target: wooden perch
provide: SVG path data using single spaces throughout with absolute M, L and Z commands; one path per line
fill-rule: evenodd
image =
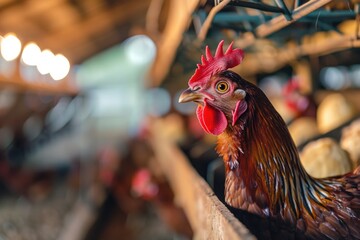
M 6 76 L 3 74 L 0 75 L 0 86 L 8 86 L 15 87 L 17 90 L 22 91 L 43 92 L 43 93 L 59 95 L 74 95 L 78 94 L 79 90 L 74 81 L 73 77 L 71 73 L 63 79 L 58 81 L 53 80 L 50 76 L 43 76 L 39 73 L 37 73 L 32 80 L 28 81 L 22 78 L 20 72 L 20 64 L 17 62 L 10 63 L 16 65 L 10 68 L 13 68 L 11 72 Z
M 312 55 L 324 55 L 355 47 L 360 47 L 360 40 L 353 36 L 346 35 L 342 35 L 335 33 L 330 34 L 329 35 L 321 41 L 317 40 L 307 42 L 303 41 L 303 43 L 298 45 L 294 43 L 288 44 L 280 48 L 275 48 L 275 50 L 270 53 L 267 53 L 264 58 L 263 53 L 259 52 L 251 53 L 247 54 L 243 63 L 239 66 L 238 70 L 241 74 L 249 76 L 256 74 L 260 72 L 267 73 L 274 72 L 295 60 L 300 58 L 300 57 Z M 240 42 L 240 44 L 236 46 L 242 48 L 243 46 Z
M 223 205 L 203 178 L 200 177 L 181 151 L 176 146 L 176 145 L 161 135 L 159 129 L 153 128 L 151 142 L 155 152 L 155 156 L 161 169 L 167 178 L 175 194 L 176 201 L 184 210 L 194 231 L 194 239 L 230 239 L 234 240 L 255 239 L 246 227 L 239 222 L 227 208 Z

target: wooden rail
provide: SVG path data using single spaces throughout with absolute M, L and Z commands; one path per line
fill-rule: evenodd
M 25 91 L 42 92 L 47 94 L 62 95 L 75 95 L 79 93 L 79 90 L 74 81 L 73 77 L 70 72 L 68 76 L 61 80 L 57 81 L 52 80 L 49 76 L 43 76 L 39 74 L 36 75 L 33 80 L 28 81 L 22 78 L 20 74 L 20 65 L 18 62 L 14 62 L 12 68 L 13 68 L 7 76 L 0 73 L 0 88 L 7 87 L 13 87 L 19 91 Z M 9 66 L 11 65 L 9 62 Z M 4 64 L 4 62 L 1 63 Z
M 155 152 L 155 157 L 159 164 L 159 166 L 167 178 L 175 194 L 175 200 L 184 210 L 194 231 L 194 239 L 230 239 L 235 240 L 256 239 L 243 224 L 234 217 L 234 216 L 216 196 L 204 179 L 200 177 L 184 155 L 175 144 L 162 136 L 160 131 L 153 130 L 151 141 Z
M 279 48 L 274 47 L 274 51 L 264 56 L 263 53 L 248 53 L 243 63 L 237 67 L 240 73 L 245 76 L 252 76 L 258 73 L 269 73 L 274 72 L 304 56 L 319 56 L 333 53 L 352 48 L 360 48 L 360 40 L 353 36 L 333 33 L 327 37 L 319 40 L 315 38 L 309 42 L 304 42 L 301 44 L 290 43 Z M 246 44 L 240 43 L 235 45 L 237 47 L 244 48 Z M 276 61 L 272 60 L 276 59 Z

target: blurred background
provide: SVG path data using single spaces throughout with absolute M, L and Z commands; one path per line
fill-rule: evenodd
M 194 232 L 186 214 L 176 201 L 177 193 L 167 181 L 168 176 L 160 162 L 156 161 L 156 140 L 159 135 L 180 150 L 194 169 L 213 189 L 219 199 L 223 201 L 223 167 L 214 150 L 215 139 L 203 133 L 194 115 L 195 104 L 178 104 L 178 97 L 187 84 L 207 44 L 214 50 L 221 39 L 225 40 L 225 48 L 233 41 L 235 47 L 243 48 L 246 53 L 244 62 L 233 70 L 262 88 L 286 122 L 299 149 L 304 166 L 313 176 L 322 177 L 339 174 L 354 169 L 360 162 L 360 121 L 356 121 L 360 110 L 360 77 L 359 2 L 355 0 L 223 0 L 141 0 L 135 1 L 113 0 L 0 0 L 0 239 L 192 239 Z

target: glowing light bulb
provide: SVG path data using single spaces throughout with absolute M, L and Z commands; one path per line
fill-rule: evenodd
M 67 58 L 61 54 L 56 54 L 58 55 L 55 55 L 50 73 L 51 77 L 55 80 L 60 80 L 66 77 L 70 70 L 70 64 Z
M 148 36 L 144 35 L 137 35 L 127 39 L 124 44 L 125 44 L 125 52 L 130 61 L 134 63 L 139 65 L 146 64 L 153 60 L 156 54 L 156 46 L 155 44 Z
M 37 44 L 33 42 L 30 42 L 25 46 L 23 51 L 22 54 L 22 61 L 26 64 L 30 66 L 36 66 L 39 61 L 41 54 L 41 50 Z
M 44 75 L 50 73 L 51 70 L 53 65 L 54 55 L 50 50 L 46 49 L 41 52 L 40 57 L 37 63 L 37 68 L 40 73 L 40 74 Z
M 1 42 L 1 54 L 3 58 L 7 61 L 11 61 L 17 58 L 19 55 L 21 51 L 21 43 L 19 39 L 13 33 L 9 33 L 5 35 Z

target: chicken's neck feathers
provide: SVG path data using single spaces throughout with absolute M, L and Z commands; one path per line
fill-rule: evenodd
M 296 147 L 283 120 L 270 103 L 264 95 L 265 99 L 257 98 L 258 102 L 253 102 L 249 104 L 248 113 L 243 117 L 239 119 L 238 123 L 234 126 L 230 126 L 218 139 L 217 151 L 223 158 L 226 165 L 226 171 L 227 173 L 225 186 L 226 198 L 227 203 L 234 207 L 249 211 L 264 216 L 275 216 L 280 213 L 281 218 L 293 221 L 303 214 L 303 209 L 310 217 L 314 212 L 314 204 L 322 207 L 322 200 L 329 197 L 328 187 L 326 181 L 315 179 L 308 175 L 302 166 L 299 157 Z

